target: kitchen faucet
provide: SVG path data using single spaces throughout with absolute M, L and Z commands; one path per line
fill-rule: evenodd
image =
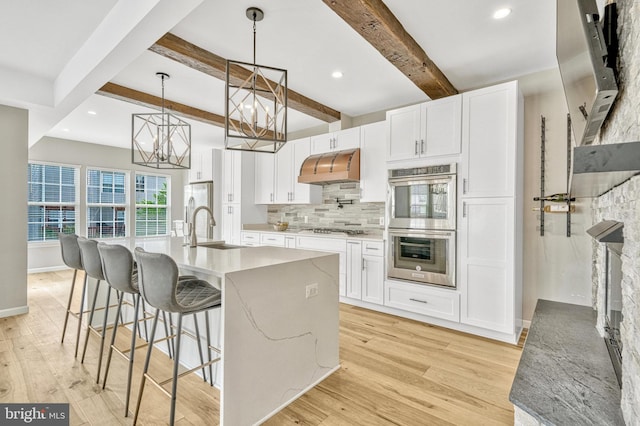
M 209 226 L 215 226 L 216 224 L 213 214 L 210 208 L 202 205 L 197 207 L 193 212 L 189 226 L 190 242 L 190 247 L 197 247 L 197 239 L 195 227 L 195 222 L 197 214 L 200 210 L 205 210 L 208 212 L 210 219 Z

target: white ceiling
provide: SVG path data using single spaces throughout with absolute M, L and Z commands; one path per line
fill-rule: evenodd
M 245 17 L 246 7 L 257 6 L 265 12 L 265 19 L 257 24 L 257 63 L 288 70 L 289 88 L 350 116 L 356 116 L 423 101 L 429 98 L 320 0 L 135 0 L 57 0 L 22 0 L 5 4 L 0 20 L 0 103 L 30 109 L 31 144 L 44 135 L 124 147 L 129 146 L 131 113 L 146 111 L 141 107 L 93 94 L 108 81 L 160 96 L 160 81 L 154 74 L 160 70 L 172 76 L 165 84 L 165 95 L 169 99 L 222 115 L 224 111 L 224 83 L 145 49 L 167 31 L 225 58 L 250 62 L 252 58 L 252 22 Z M 480 87 L 557 66 L 555 55 L 555 0 L 489 0 L 383 0 L 388 7 L 459 91 Z M 223 145 L 223 129 L 190 120 L 194 149 Z M 303 130 L 325 123 L 290 109 L 288 126 L 290 131 Z M 490 16 L 500 7 L 509 7 L 514 12 L 504 20 L 496 21 Z M 330 74 L 335 70 L 343 71 L 344 77 L 336 81 Z

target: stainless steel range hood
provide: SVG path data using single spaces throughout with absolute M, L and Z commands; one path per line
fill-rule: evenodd
M 624 223 L 611 220 L 606 220 L 598 223 L 587 230 L 587 233 L 599 242 L 604 243 L 623 243 L 623 231 Z
M 573 149 L 572 170 L 570 188 L 571 196 L 576 198 L 589 197 L 596 197 L 600 195 L 636 174 L 640 173 L 640 142 L 580 146 Z

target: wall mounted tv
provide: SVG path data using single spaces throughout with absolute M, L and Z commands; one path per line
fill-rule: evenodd
M 578 146 L 592 143 L 609 111 L 618 91 L 613 69 L 608 64 L 615 63 L 615 58 L 607 58 L 608 49 L 595 0 L 557 0 L 557 37 L 556 52 L 573 130 L 574 138 Z M 615 38 L 615 28 L 612 36 Z

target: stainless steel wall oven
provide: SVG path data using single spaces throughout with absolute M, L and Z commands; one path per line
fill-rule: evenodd
M 456 164 L 443 165 L 404 169 L 389 170 L 390 215 L 388 232 L 389 238 L 389 251 L 387 273 L 388 278 L 405 280 L 423 284 L 430 284 L 451 287 L 455 287 L 456 251 Z

